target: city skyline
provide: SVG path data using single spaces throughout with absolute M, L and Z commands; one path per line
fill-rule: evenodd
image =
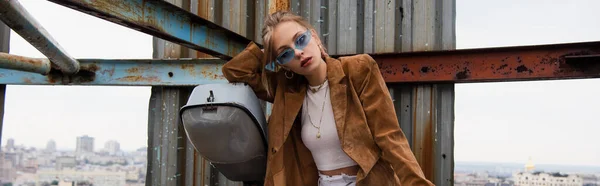
M 0 143 L 0 147 L 5 147 L 9 144 L 8 143 L 9 140 L 13 140 L 14 144 L 14 147 L 19 147 L 32 148 L 32 147 L 38 150 L 46 150 L 48 147 L 49 142 L 54 142 L 53 145 L 54 145 L 54 149 L 58 151 L 76 151 L 76 145 L 72 147 L 62 147 L 52 139 L 46 141 L 46 145 L 42 147 L 34 146 L 26 144 L 20 143 L 17 142 L 20 140 L 12 138 L 7 138 L 9 139 L 4 139 L 3 138 L 4 142 Z M 105 150 L 106 150 L 106 145 L 110 143 L 116 142 L 117 144 L 117 149 L 120 149 L 120 151 L 136 151 L 141 148 L 147 148 L 146 144 L 137 148 L 124 150 L 125 149 L 120 148 L 120 142 L 116 140 L 108 140 L 104 142 L 98 142 L 94 141 L 94 152 L 99 152 Z M 97 143 L 101 145 L 99 145 L 95 144 Z M 87 136 L 85 135 L 80 135 L 83 136 Z M 81 136 L 76 136 L 79 137 Z

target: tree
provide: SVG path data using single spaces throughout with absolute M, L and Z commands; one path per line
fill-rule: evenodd
M 53 180 L 51 183 L 51 185 L 57 185 L 60 183 L 56 180 Z
M 82 182 L 78 182 L 77 185 L 78 186 L 93 186 L 93 184 L 89 181 L 80 181 Z

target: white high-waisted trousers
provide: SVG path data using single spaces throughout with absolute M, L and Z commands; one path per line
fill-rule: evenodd
M 321 186 L 355 186 L 356 184 L 356 176 L 350 176 L 342 173 L 341 175 L 328 176 L 328 175 L 319 174 L 320 179 L 319 177 L 318 185 Z

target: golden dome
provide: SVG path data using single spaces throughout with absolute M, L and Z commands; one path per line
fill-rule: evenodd
M 535 169 L 535 165 L 533 164 L 532 159 L 530 156 L 529 159 L 527 163 L 526 162 L 525 167 L 526 171 L 531 171 Z

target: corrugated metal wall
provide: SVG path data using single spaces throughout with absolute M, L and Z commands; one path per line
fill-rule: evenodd
M 2 52 L 9 53 L 10 37 L 10 28 L 0 21 L 0 52 Z M 4 84 L 0 84 L 0 139 L 3 139 L 1 138 L 2 132 L 3 121 L 5 102 L 5 97 L 6 85 Z M 1 143 L 0 141 L 0 145 L 1 147 Z
M 251 1 L 237 0 L 167 0 L 170 2 L 260 43 L 260 35 L 263 18 L 269 11 L 286 6 L 292 11 L 306 18 L 316 29 L 330 54 L 381 53 L 409 51 L 423 51 L 455 48 L 455 0 L 328 0 L 255 0 Z M 453 167 L 454 89 L 454 84 L 388 84 L 402 128 L 409 139 L 411 146 L 427 177 L 439 185 L 452 185 Z M 153 185 L 241 185 L 241 183 L 229 181 L 196 153 L 184 136 L 176 116 L 178 108 L 182 106 L 189 95 L 189 88 L 153 87 L 150 104 L 149 125 L 149 148 L 152 152 L 149 161 L 149 182 Z M 210 56 L 169 43 L 156 38 L 154 44 L 156 58 L 169 57 L 193 57 L 204 58 Z

